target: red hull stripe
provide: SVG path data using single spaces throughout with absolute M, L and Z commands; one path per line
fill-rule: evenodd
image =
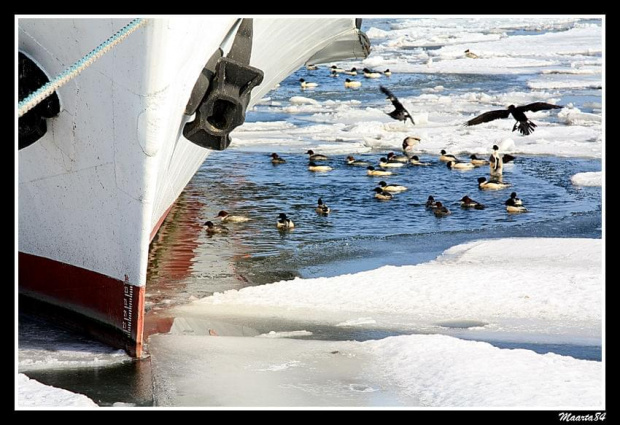
M 149 242 L 151 242 L 156 234 L 163 223 L 165 219 L 175 204 L 174 202 L 173 202 L 162 215 L 151 231 L 150 236 Z
M 23 305 L 36 305 L 39 311 L 41 306 L 47 306 L 41 311 L 66 325 L 86 331 L 96 338 L 112 346 L 125 349 L 131 356 L 140 357 L 142 353 L 143 330 L 144 322 L 144 287 L 137 287 L 102 274 L 42 257 L 20 252 L 18 257 L 19 265 L 19 293 L 37 301 Z

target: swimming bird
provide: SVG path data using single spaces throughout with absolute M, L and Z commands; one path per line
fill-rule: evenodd
M 205 229 L 207 233 L 213 234 L 218 233 L 225 233 L 229 231 L 226 227 L 219 225 L 221 226 L 217 226 L 211 221 L 206 221 L 204 224 Z
M 433 207 L 433 212 L 436 217 L 441 217 L 446 216 L 451 214 L 451 211 L 446 207 L 439 201 L 436 201 L 434 209 Z
M 535 111 L 554 109 L 561 109 L 563 106 L 540 102 L 536 102 L 527 105 L 519 106 L 510 105 L 507 109 L 488 111 L 466 122 L 465 126 L 471 126 L 499 119 L 508 118 L 511 114 L 516 121 L 513 127 L 512 132 L 518 129 L 521 134 L 528 135 L 532 133 L 537 125 L 527 118 L 524 112 L 528 111 L 537 112 Z
M 508 154 L 505 154 L 502 156 L 499 155 L 499 148 L 496 144 L 492 146 L 493 152 L 489 159 L 490 172 L 491 176 L 501 176 L 503 173 L 503 164 L 513 161 L 516 158 Z
M 384 75 L 388 76 L 388 77 L 392 75 L 392 71 L 391 73 L 390 69 L 386 69 L 383 73 Z
M 330 73 L 330 77 L 338 77 L 339 75 L 338 73 L 332 70 Z
M 373 189 L 372 190 L 376 192 L 374 196 L 378 199 L 383 200 L 391 200 L 393 197 L 393 195 L 379 187 Z
M 388 162 L 401 162 L 405 163 L 409 161 L 409 159 L 407 156 L 403 155 L 397 155 L 393 152 L 389 152 L 387 155 L 387 158 Z
M 398 99 L 391 91 L 383 86 L 379 86 L 381 92 L 385 94 L 395 108 L 395 110 L 387 114 L 393 119 L 405 122 L 408 117 L 414 125 L 416 125 L 412 117 L 409 113 L 404 107 Z
M 346 70 L 343 72 L 347 75 L 356 76 L 357 74 L 357 69 L 354 67 L 351 68 L 351 69 L 347 71 Z
M 510 184 L 508 183 L 504 183 L 496 180 L 492 180 L 488 181 L 485 177 L 481 177 L 479 178 L 478 179 L 478 185 L 479 189 L 486 190 L 498 190 L 506 188 L 510 186 Z
M 517 193 L 516 192 L 512 192 L 510 196 L 510 197 L 513 201 L 514 205 L 519 206 L 523 205 L 522 204 L 522 200 L 521 199 L 517 197 Z
M 379 166 L 382 168 L 397 168 L 405 166 L 405 163 L 399 162 L 389 162 L 386 157 L 382 157 L 379 161 Z
M 367 166 L 371 164 L 367 161 L 359 160 L 354 160 L 356 159 L 352 156 L 347 156 L 346 160 L 347 164 L 347 165 L 360 166 Z
M 376 169 L 372 166 L 368 166 L 367 169 L 367 174 L 370 176 L 385 176 L 392 175 L 392 172 L 390 171 L 382 170 L 378 170 Z
M 528 210 L 523 206 L 521 201 L 519 199 L 519 204 L 517 204 L 516 197 L 516 192 L 515 194 L 515 198 L 512 197 L 512 193 L 509 199 L 505 201 L 506 209 L 509 213 L 518 213 L 527 212 Z
M 446 166 L 447 164 L 447 168 L 451 169 L 460 170 L 471 170 L 475 168 L 477 168 L 471 163 L 467 162 L 463 162 L 447 161 Z
M 305 153 L 309 155 L 309 160 L 313 161 L 326 160 L 328 159 L 328 157 L 324 155 L 320 154 L 314 154 L 316 153 L 312 150 L 309 150 Z
M 324 215 L 328 215 L 331 211 L 331 209 L 325 204 L 323 202 L 321 198 L 319 198 L 317 202 L 317 206 L 315 209 L 315 211 L 319 214 Z
M 478 166 L 486 165 L 490 162 L 484 159 L 476 158 L 478 157 L 474 154 L 473 154 L 471 155 L 470 156 L 470 161 L 473 165 Z
M 367 78 L 380 78 L 382 74 L 380 72 L 374 71 L 369 70 L 371 69 L 365 68 L 363 69 L 364 77 Z
M 408 136 L 403 140 L 402 147 L 404 153 L 409 156 L 413 153 L 414 148 L 420 143 L 421 139 L 420 137 L 412 136 Z
M 221 210 L 215 218 L 220 218 L 221 222 L 229 222 L 236 223 L 249 221 L 249 218 L 244 216 L 236 215 L 230 215 L 227 211 Z
M 307 70 L 318 70 L 319 67 L 317 65 L 313 64 L 306 64 L 305 66 Z
M 440 154 L 439 160 L 445 162 L 451 161 L 458 162 L 459 162 L 458 158 L 454 155 L 450 154 L 447 154 L 445 150 L 442 149 L 440 152 L 441 156 Z
M 345 72 L 345 70 L 336 66 L 337 65 L 332 65 L 330 68 L 330 69 L 332 72 L 341 73 Z
M 325 165 L 317 165 L 314 161 L 310 161 L 308 166 L 308 170 L 310 171 L 317 172 L 322 172 L 331 171 L 332 167 Z
M 405 186 L 401 185 L 388 184 L 384 181 L 380 181 L 378 184 L 381 188 L 383 190 L 387 192 L 391 192 L 395 193 L 405 191 L 409 189 Z
M 470 58 L 475 59 L 479 58 L 479 56 L 472 52 L 468 49 L 464 52 L 466 56 L 466 57 Z
M 431 164 L 432 163 L 424 162 L 420 161 L 418 156 L 417 155 L 413 155 L 410 160 L 409 163 L 415 166 L 430 166 Z
M 274 164 L 281 164 L 286 163 L 286 160 L 281 157 L 276 153 L 272 153 L 271 156 L 271 162 Z
M 428 208 L 435 208 L 437 202 L 435 200 L 433 196 L 429 196 L 426 202 L 425 207 Z
M 300 78 L 299 81 L 301 85 L 301 88 L 313 88 L 318 86 L 318 84 L 313 82 L 308 82 L 304 80 L 306 79 Z
M 477 202 L 470 198 L 467 195 L 460 199 L 461 207 L 466 208 L 472 208 L 480 210 L 484 209 L 485 207 L 484 205 Z
M 295 226 L 292 220 L 288 218 L 286 214 L 284 213 L 280 213 L 278 217 L 279 217 L 276 223 L 276 227 L 282 229 L 293 229 Z
M 361 82 L 359 81 L 353 81 L 348 78 L 347 77 L 344 84 L 345 88 L 356 88 L 361 86 Z

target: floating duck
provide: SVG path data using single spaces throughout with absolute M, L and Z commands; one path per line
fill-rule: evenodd
M 459 162 L 458 158 L 456 158 L 456 156 L 451 154 L 447 154 L 445 150 L 442 149 L 440 152 L 441 154 L 439 158 L 440 161 L 446 162 L 450 161 Z
M 510 184 L 501 182 L 496 180 L 486 181 L 488 180 L 484 177 L 480 177 L 479 179 L 478 177 L 478 185 L 479 189 L 486 190 L 497 190 L 504 189 L 510 186 Z
M 522 201 L 518 198 L 516 196 L 516 192 L 513 192 L 508 200 L 505 201 L 506 209 L 509 213 L 521 213 L 529 211 L 523 206 Z
M 328 215 L 331 211 L 331 209 L 325 204 L 323 202 L 321 198 L 319 198 L 317 202 L 317 206 L 315 209 L 315 211 L 319 214 L 324 215 Z
M 468 162 L 463 162 L 447 161 L 446 166 L 447 164 L 447 168 L 457 170 L 471 170 L 475 168 L 476 168 L 472 163 Z
M 413 155 L 410 159 L 409 162 L 411 165 L 418 166 L 430 166 L 431 164 L 432 163 L 424 162 L 420 161 L 419 157 L 417 155 Z
M 382 168 L 399 168 L 405 166 L 405 163 L 399 162 L 389 162 L 386 157 L 382 157 L 379 161 L 379 166 Z
M 436 204 L 436 202 L 433 196 L 429 196 L 425 204 L 425 207 L 428 208 L 435 208 Z
M 322 172 L 331 171 L 332 167 L 325 165 L 317 165 L 315 162 L 311 161 L 308 166 L 308 170 L 310 171 L 317 172 Z
M 460 203 L 461 207 L 466 208 L 472 208 L 480 210 L 484 209 L 485 207 L 484 205 L 477 202 L 470 198 L 467 195 L 462 198 L 461 197 Z
M 282 158 L 276 153 L 272 153 L 271 156 L 271 162 L 274 164 L 281 164 L 286 163 L 286 160 Z
M 475 166 L 481 166 L 489 164 L 489 161 L 488 161 L 484 159 L 479 159 L 475 154 L 471 154 L 473 155 L 470 155 L 470 162 Z
M 236 223 L 249 221 L 249 218 L 244 216 L 236 215 L 230 215 L 227 211 L 221 210 L 215 218 L 220 218 L 221 222 L 229 222 Z
M 284 213 L 280 213 L 278 217 L 279 217 L 276 223 L 276 227 L 282 229 L 293 229 L 295 226 L 292 220 L 288 218 L 286 214 Z
M 371 69 L 365 68 L 363 69 L 364 77 L 367 78 L 380 78 L 382 74 L 379 72 L 369 70 Z
M 385 176 L 392 175 L 392 172 L 390 171 L 382 170 L 378 170 L 376 169 L 372 166 L 368 166 L 367 169 L 367 174 L 370 176 Z
M 336 66 L 337 65 L 332 65 L 330 68 L 331 72 L 342 73 L 346 72 L 345 71 L 345 70 Z
M 376 188 L 372 190 L 376 192 L 375 194 L 375 198 L 382 200 L 391 200 L 393 197 L 393 195 L 379 187 Z
M 357 81 L 353 81 L 348 78 L 347 77 L 344 84 L 345 88 L 357 88 L 361 86 L 361 82 Z
M 397 155 L 393 152 L 388 152 L 387 157 L 388 162 L 401 162 L 406 163 L 410 160 L 407 156 L 403 155 Z
M 217 226 L 211 221 L 207 221 L 204 223 L 204 227 L 207 233 L 213 234 L 218 233 L 224 233 L 229 232 L 227 228 L 223 226 Z
M 317 65 L 313 64 L 306 64 L 305 66 L 307 70 L 312 70 L 310 71 L 317 70 L 320 68 Z
M 357 74 L 357 69 L 354 67 L 353 67 L 349 70 L 343 72 L 347 75 L 356 76 Z
M 347 165 L 358 166 L 367 166 L 371 164 L 367 161 L 359 160 L 354 160 L 356 159 L 352 156 L 347 156 L 346 160 L 347 164 Z
M 387 76 L 388 76 L 388 77 L 392 75 L 392 72 L 388 69 L 387 69 L 382 73 Z
M 446 216 L 451 214 L 451 212 L 447 207 L 443 206 L 441 202 L 437 201 L 434 208 L 433 207 L 433 212 L 436 217 L 441 217 Z
M 328 160 L 328 157 L 324 155 L 320 154 L 314 154 L 316 153 L 312 150 L 309 150 L 305 153 L 309 155 L 309 160 L 314 161 Z
M 399 185 L 389 184 L 384 181 L 380 181 L 378 184 L 381 188 L 384 191 L 389 192 L 396 193 L 408 190 L 407 186 Z
M 318 86 L 318 84 L 313 82 L 308 82 L 304 79 L 302 78 L 301 77 L 299 81 L 301 85 L 301 88 L 313 88 Z

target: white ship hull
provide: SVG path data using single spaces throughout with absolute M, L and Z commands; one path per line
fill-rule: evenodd
M 66 312 L 69 321 L 87 323 L 91 333 L 138 356 L 141 352 L 143 307 L 149 243 L 176 199 L 210 152 L 182 137 L 183 126 L 189 119 L 184 112 L 194 85 L 206 62 L 234 27 L 236 19 L 227 17 L 176 17 L 152 19 L 76 78 L 58 90 L 61 109 L 59 115 L 47 121 L 48 131 L 40 140 L 18 152 L 19 187 L 19 282 L 21 294 Z M 249 108 L 268 91 L 314 56 L 319 60 L 341 59 L 330 46 L 338 46 L 338 40 L 354 40 L 358 35 L 354 19 L 276 19 L 254 18 L 254 34 L 250 65 L 264 71 L 264 81 L 252 91 Z M 129 19 L 19 19 L 19 48 L 52 78 L 128 23 Z

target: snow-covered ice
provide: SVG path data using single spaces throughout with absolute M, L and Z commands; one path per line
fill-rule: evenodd
M 600 345 L 602 312 L 602 245 L 600 239 L 508 238 L 470 242 L 450 248 L 434 261 L 411 266 L 385 266 L 374 270 L 328 278 L 296 279 L 220 293 L 177 308 L 178 315 L 198 318 L 211 315 L 228 315 L 237 317 L 278 318 L 292 320 L 302 318 L 308 322 L 343 326 L 357 324 L 362 319 L 368 327 L 438 331 L 445 321 L 474 321 L 479 324 L 467 331 L 515 334 L 536 334 L 568 339 L 578 336 Z
M 600 408 L 602 404 L 602 363 L 551 354 L 542 355 L 526 350 L 499 349 L 483 342 L 467 341 L 440 335 L 407 335 L 363 342 L 349 341 L 318 341 L 232 337 L 198 337 L 171 335 L 158 335 L 151 338 L 155 400 L 157 406 L 335 406 L 466 407 L 579 408 Z M 203 385 L 199 376 L 208 379 L 210 385 Z
M 578 186 L 602 186 L 602 172 L 582 172 L 584 173 L 579 173 L 572 176 L 571 179 L 572 184 Z
M 85 395 L 75 393 L 62 389 L 46 385 L 29 378 L 21 373 L 17 375 L 17 408 L 69 408 L 73 409 L 96 408 L 99 406 Z

